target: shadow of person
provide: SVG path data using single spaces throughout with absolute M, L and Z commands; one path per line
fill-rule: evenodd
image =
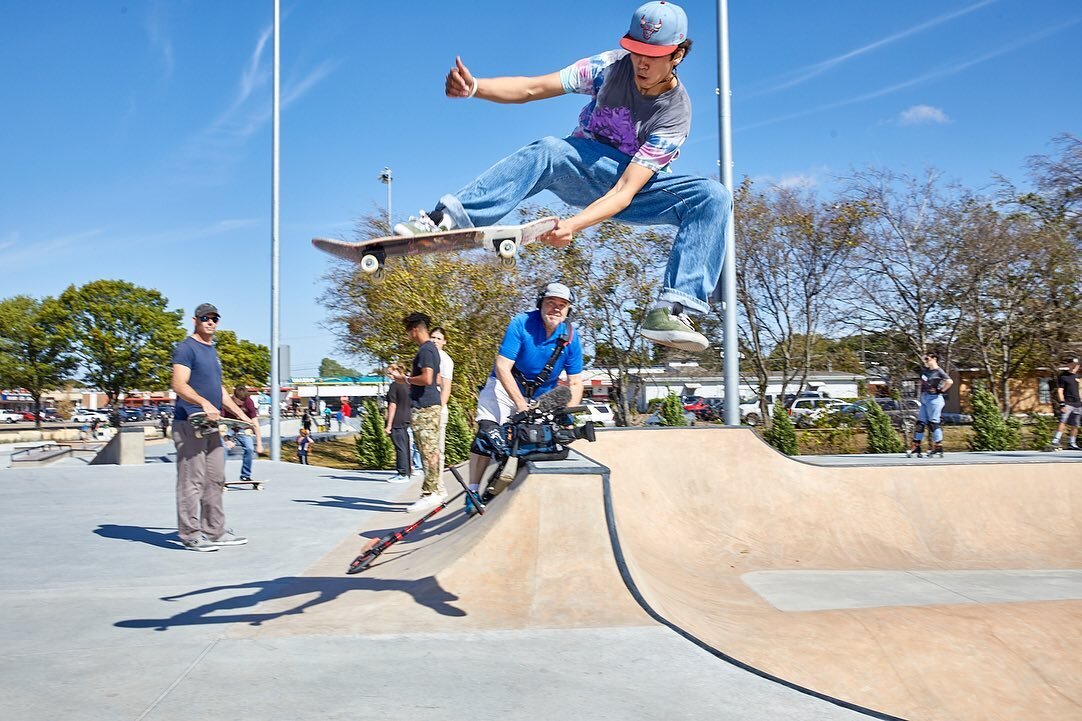
M 297 503 L 304 503 L 316 506 L 378 512 L 405 512 L 410 502 L 395 502 L 379 499 L 361 498 L 345 496 L 332 496 L 323 496 L 323 500 L 303 499 L 292 499 Z
M 93 533 L 106 538 L 139 542 L 162 548 L 173 550 L 186 550 L 180 540 L 176 529 L 157 528 L 109 524 L 101 524 Z
M 114 626 L 122 628 L 151 628 L 161 631 L 180 626 L 244 623 L 255 626 L 286 616 L 302 614 L 309 608 L 332 601 L 349 592 L 361 591 L 378 592 L 394 591 L 408 593 L 418 603 L 444 616 L 461 617 L 467 615 L 465 611 L 451 604 L 459 598 L 442 588 L 433 576 L 412 580 L 390 580 L 370 578 L 288 577 L 238 584 L 214 586 L 172 596 L 161 597 L 163 601 L 171 602 L 199 595 L 248 590 L 252 592 L 210 602 L 178 613 L 169 618 L 153 619 L 132 619 L 117 621 Z M 315 598 L 307 600 L 283 611 L 260 611 L 255 608 L 265 602 L 293 597 L 301 597 L 317 594 Z

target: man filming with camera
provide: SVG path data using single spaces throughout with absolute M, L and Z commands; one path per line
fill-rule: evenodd
M 569 287 L 560 282 L 551 282 L 537 293 L 536 309 L 515 316 L 508 325 L 498 351 L 493 370 L 479 395 L 477 413 L 478 430 L 473 444 L 470 465 L 470 489 L 476 492 L 491 459 L 507 456 L 500 434 L 500 428 L 513 414 L 528 410 L 531 399 L 538 398 L 556 387 L 561 373 L 566 372 L 570 395 L 569 407 L 581 402 L 583 391 L 582 375 L 583 361 L 581 342 L 570 319 L 575 304 L 575 295 Z M 467 495 L 467 510 L 471 503 Z

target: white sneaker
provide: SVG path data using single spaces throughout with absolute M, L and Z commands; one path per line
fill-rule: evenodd
M 395 224 L 393 230 L 393 234 L 397 236 L 410 236 L 427 234 L 439 232 L 442 230 L 428 215 L 424 210 L 419 211 L 419 216 L 410 216 L 407 222 Z
M 431 510 L 444 502 L 445 497 L 435 494 L 431 494 L 420 497 L 422 498 L 407 507 L 407 512 L 411 513 L 426 512 Z
M 396 474 L 387 480 L 388 483 L 395 484 L 401 484 L 408 483 L 413 479 L 409 476 L 404 476 L 400 474 Z

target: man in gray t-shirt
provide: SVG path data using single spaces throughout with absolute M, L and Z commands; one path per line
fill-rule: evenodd
M 176 346 L 172 359 L 172 387 L 177 396 L 172 435 L 176 449 L 177 467 L 176 499 L 179 537 L 185 548 L 197 551 L 217 551 L 220 546 L 244 545 L 248 539 L 233 534 L 226 527 L 222 495 L 225 481 L 224 468 L 225 455 L 221 436 L 217 433 L 206 432 L 199 438 L 188 419 L 193 413 L 204 412 L 211 421 L 219 419 L 223 405 L 240 418 L 247 418 L 223 386 L 221 365 L 213 340 L 220 318 L 219 310 L 211 303 L 202 303 L 195 309 L 193 333 Z M 258 434 L 258 421 L 251 422 Z
M 501 103 L 524 103 L 576 92 L 590 97 L 570 137 L 541 139 L 504 158 L 459 192 L 442 196 L 433 211 L 394 226 L 397 235 L 413 235 L 445 229 L 496 225 L 524 200 L 546 189 L 580 212 L 562 220 L 541 240 L 558 248 L 570 245 L 575 234 L 611 218 L 636 225 L 671 225 L 677 228 L 660 295 L 643 323 L 642 334 L 655 343 L 693 351 L 705 350 L 710 343 L 696 331 L 686 313 L 705 314 L 719 284 L 732 208 L 731 192 L 712 179 L 672 173 L 670 169 L 690 131 L 692 105 L 676 71 L 691 49 L 686 13 L 672 2 L 656 0 L 637 7 L 619 48 L 582 59 L 558 71 L 543 76 L 478 78 L 458 58 L 445 80 L 445 94 L 451 98 L 478 98 Z

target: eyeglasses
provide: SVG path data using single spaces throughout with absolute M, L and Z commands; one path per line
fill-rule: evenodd
M 199 322 L 213 322 L 216 324 L 220 322 L 220 317 L 213 315 L 203 315 L 198 317 Z

